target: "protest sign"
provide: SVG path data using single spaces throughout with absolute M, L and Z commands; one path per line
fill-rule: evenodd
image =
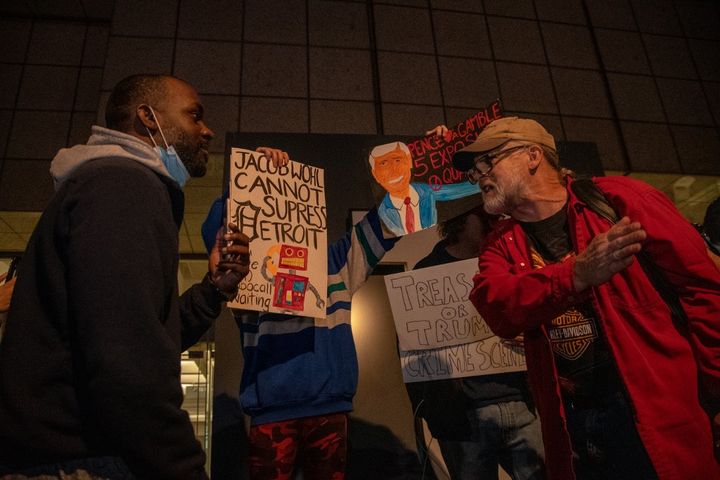
M 407 143 L 397 141 L 377 146 L 370 151 L 368 161 L 371 176 L 374 180 L 373 187 L 380 217 L 387 237 L 404 235 L 431 227 L 438 222 L 436 202 L 447 202 L 478 193 L 478 186 L 469 183 L 464 174 L 452 168 L 452 157 L 455 152 L 472 143 L 486 125 L 502 116 L 500 102 L 497 100 L 471 117 L 449 129 L 445 136 L 428 135 Z
M 228 304 L 230 307 L 324 318 L 327 286 L 327 214 L 325 202 L 324 173 L 322 169 L 293 161 L 282 167 L 275 167 L 270 159 L 261 153 L 232 147 L 230 159 L 230 193 L 227 206 L 229 221 L 238 225 L 240 231 L 250 238 L 251 263 L 249 275 L 241 282 L 236 298 Z
M 492 333 L 468 298 L 473 286 L 472 278 L 477 271 L 477 259 L 469 259 L 385 276 L 385 283 L 398 337 L 403 373 L 406 382 L 491 374 L 525 370 L 525 361 L 522 352 L 510 348 Z
M 526 370 L 526 362 L 523 349 L 516 346 L 511 346 L 496 336 L 466 344 L 427 350 L 401 351 L 400 356 L 404 383 L 475 376 L 522 371 Z
M 473 286 L 472 279 L 477 269 L 477 259 L 471 259 L 385 276 L 385 281 L 401 350 L 420 350 L 461 344 L 484 339 L 493 335 L 468 298 L 470 292 Z

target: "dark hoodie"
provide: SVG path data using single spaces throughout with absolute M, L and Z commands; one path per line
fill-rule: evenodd
M 206 279 L 177 299 L 178 229 L 182 221 L 184 196 L 151 147 L 133 136 L 95 126 L 87 144 L 59 151 L 51 167 L 57 190 L 34 230 L 21 264 L 0 354 L 0 474 L 95 457 L 117 457 L 136 477 L 158 479 L 204 478 L 205 457 L 186 413 L 180 408 L 183 396 L 180 380 L 180 352 L 198 339 L 220 312 L 221 298 Z M 92 460 L 80 465 L 92 473 Z

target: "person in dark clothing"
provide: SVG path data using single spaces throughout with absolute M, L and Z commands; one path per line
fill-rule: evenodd
M 189 84 L 172 76 L 138 75 L 124 79 L 113 90 L 106 109 L 107 128 L 94 126 L 88 144 L 60 150 L 50 166 L 57 190 L 34 230 L 21 263 L 0 352 L 0 474 L 20 478 L 128 478 L 179 479 L 205 478 L 205 456 L 186 413 L 181 409 L 180 352 L 196 342 L 220 313 L 221 302 L 234 295 L 240 280 L 247 274 L 249 262 L 248 239 L 235 228 L 216 239 L 205 278 L 178 298 L 178 231 L 183 217 L 184 197 L 181 187 L 188 176 L 202 176 L 206 169 L 209 143 L 214 134 L 203 122 L 203 108 L 196 91 Z
M 710 203 L 706 211 L 703 222 L 704 230 L 706 233 L 712 246 L 716 249 L 716 252 L 720 252 L 720 196 Z
M 431 433 L 438 441 L 442 455 L 451 477 L 456 480 L 497 479 L 499 464 L 515 480 L 544 478 L 543 467 L 544 455 L 539 421 L 534 411 L 525 371 L 462 378 L 410 383 L 406 384 L 414 411 L 427 422 Z M 442 240 L 436 244 L 432 252 L 415 265 L 415 269 L 429 267 L 477 257 L 482 240 L 491 227 L 494 218 L 483 211 L 479 194 L 463 199 L 464 208 L 456 204 L 452 206 L 463 213 L 439 224 L 438 230 Z

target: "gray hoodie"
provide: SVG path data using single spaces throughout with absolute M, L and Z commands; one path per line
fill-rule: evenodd
M 53 178 L 56 192 L 63 182 L 80 166 L 89 161 L 106 158 L 123 158 L 135 161 L 142 164 L 161 175 L 171 178 L 160 157 L 153 147 L 137 138 L 119 131 L 105 128 L 94 124 L 92 128 L 92 134 L 85 145 L 77 145 L 70 148 L 64 148 L 59 151 L 51 163 L 50 172 Z

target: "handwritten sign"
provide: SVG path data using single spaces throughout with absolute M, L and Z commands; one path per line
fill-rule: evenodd
M 452 127 L 444 137 L 438 137 L 434 135 L 426 136 L 407 144 L 413 159 L 413 178 L 420 179 L 431 185 L 440 185 L 460 182 L 465 180 L 464 174 L 452 168 L 452 157 L 455 152 L 473 143 L 481 131 L 491 122 L 502 117 L 500 101 L 496 100 L 474 115 Z
M 298 314 L 319 318 L 325 318 L 327 282 L 327 212 L 325 203 L 324 170 L 290 160 L 286 166 L 276 167 L 269 158 L 257 152 L 232 148 L 230 162 L 230 194 L 227 206 L 229 220 L 238 225 L 240 231 L 249 237 L 252 259 L 249 275 L 241 282 L 238 294 L 228 306 L 252 310 Z
M 477 269 L 477 259 L 468 260 L 385 276 L 385 282 L 399 340 L 400 350 L 421 350 L 456 345 L 489 338 L 494 335 L 467 297 L 473 287 L 472 279 Z
M 385 283 L 398 337 L 404 380 L 409 382 L 492 374 L 525 370 L 525 361 L 523 352 L 508 346 L 490 330 L 468 298 L 473 286 L 472 278 L 477 271 L 477 259 L 461 261 L 385 276 Z
M 457 378 L 502 373 L 516 372 L 526 370 L 526 362 L 523 349 L 509 346 L 498 337 L 494 336 L 477 342 L 436 349 L 406 352 L 401 350 L 400 355 L 403 377 L 405 383 L 453 378 Z
M 438 221 L 436 203 L 455 200 L 479 193 L 478 186 L 469 183 L 463 173 L 453 168 L 452 157 L 454 153 L 472 143 L 489 123 L 502 116 L 500 102 L 495 101 L 480 112 L 453 127 L 443 136 L 429 135 L 408 143 L 396 142 L 376 146 L 369 152 L 368 165 L 373 181 L 373 189 L 386 237 L 405 235 L 434 226 Z

